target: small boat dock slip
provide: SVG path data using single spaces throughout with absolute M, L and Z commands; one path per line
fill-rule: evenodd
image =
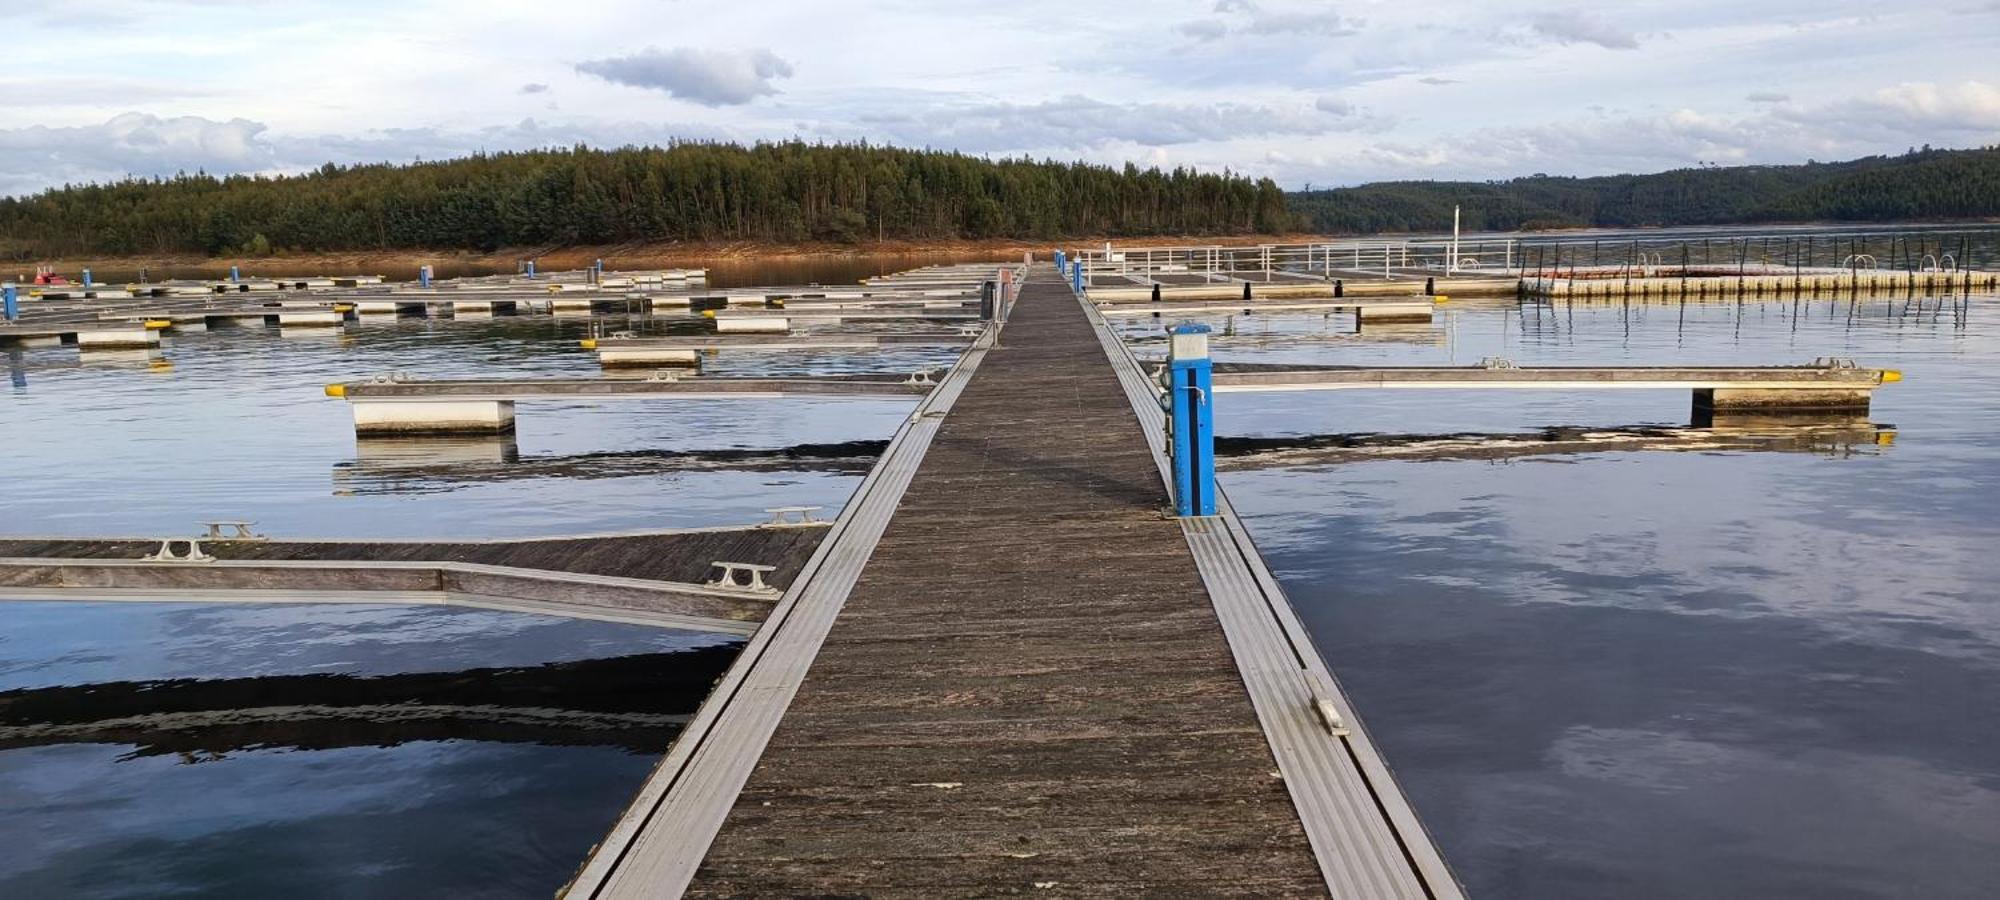
M 0 540 L 0 589 L 7 598 L 189 602 L 344 602 L 443 604 L 742 634 L 753 631 L 813 553 L 828 528 L 811 522 L 754 527 L 524 540 L 466 541 L 282 541 L 257 538 L 24 538 Z M 721 580 L 722 563 L 761 570 L 762 590 L 754 590 Z
M 913 415 L 706 704 L 568 889 L 568 897 L 759 896 L 964 896 L 1015 892 L 1108 895 L 1326 895 L 1351 898 L 1454 898 L 1462 895 L 1231 511 L 1197 520 L 1171 518 L 1156 391 L 1094 310 L 1043 268 L 1035 270 L 1002 328 L 978 340 Z
M 1697 405 L 1719 409 L 1786 410 L 1867 410 L 1874 391 L 1883 384 L 1901 380 L 1897 370 L 1862 368 L 1845 359 L 1822 359 L 1811 365 L 1750 367 L 1523 367 L 1498 359 L 1474 366 L 1444 367 L 1354 367 L 1224 363 L 1215 365 L 1212 386 L 1215 393 L 1376 389 L 1527 389 L 1532 390 L 1691 389 Z

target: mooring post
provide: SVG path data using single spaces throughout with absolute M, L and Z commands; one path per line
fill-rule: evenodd
M 430 288 L 432 285 L 433 271 L 431 266 L 427 264 L 420 267 L 418 275 L 420 286 L 424 288 Z
M 1209 325 L 1181 323 L 1170 330 L 1168 365 L 1165 375 L 1173 465 L 1175 514 L 1184 517 L 1216 515 L 1211 379 L 1212 365 L 1208 348 Z
M 4 298 L 4 319 L 10 322 L 18 320 L 19 316 L 18 295 L 18 290 L 16 286 L 10 283 L 0 287 L 0 297 Z
M 92 271 L 88 268 L 83 268 L 81 274 L 82 283 L 84 287 L 89 288 L 94 286 Z
M 1085 273 L 1082 260 L 1078 259 L 1073 266 L 1072 271 L 1072 282 L 1074 290 L 1080 294 L 1085 293 Z
M 240 267 L 233 264 L 230 268 L 230 281 L 233 283 L 241 282 Z
M 536 274 L 536 260 L 530 259 L 525 261 L 525 273 L 527 278 L 534 278 Z

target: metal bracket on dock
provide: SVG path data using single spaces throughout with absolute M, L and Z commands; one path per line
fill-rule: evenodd
M 683 379 L 680 373 L 671 370 L 661 369 L 651 373 L 645 380 L 649 382 L 677 382 Z
M 933 369 L 923 369 L 912 374 L 903 383 L 909 385 L 934 386 L 938 383 L 933 377 Z
M 1859 369 L 1856 359 L 1843 357 L 1816 357 L 1812 365 L 1816 368 L 1831 369 Z
M 1350 734 L 1350 730 L 1332 699 L 1309 673 L 1301 671 L 1301 675 L 1307 682 L 1312 698 L 1315 711 L 1330 734 L 1336 737 L 1343 737 Z
M 1500 357 L 1485 357 L 1480 360 L 1478 367 L 1483 369 L 1494 370 L 1511 370 L 1520 368 L 1519 365 L 1509 359 Z
M 727 590 L 741 591 L 767 596 L 782 593 L 764 581 L 764 575 L 775 570 L 775 566 L 719 561 L 713 561 L 712 566 L 719 570 L 715 578 L 706 583 L 709 587 Z
M 266 539 L 264 535 L 254 533 L 249 529 L 257 523 L 250 521 L 216 520 L 202 523 L 207 529 L 204 539 L 211 541 L 258 541 Z M 227 535 L 223 533 L 225 528 L 233 528 L 233 533 Z
M 784 506 L 764 509 L 774 517 L 763 527 L 792 527 L 823 524 L 822 520 L 812 514 L 825 508 L 821 506 Z
M 145 561 L 157 562 L 200 563 L 214 562 L 217 558 L 202 551 L 197 538 L 178 539 L 174 538 L 162 538 L 159 550 L 155 553 L 141 557 Z M 184 540 L 188 548 L 184 555 L 178 555 L 173 552 L 173 546 L 176 542 Z

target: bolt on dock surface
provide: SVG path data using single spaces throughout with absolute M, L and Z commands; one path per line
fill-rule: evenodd
M 883 895 L 957 896 L 1052 888 L 1068 894 L 1213 894 L 1456 897 L 1461 893 L 1352 716 L 1322 724 L 1335 702 L 1308 684 L 1319 660 L 1303 665 L 1282 621 L 1243 598 L 1269 602 L 1268 572 L 1227 536 L 1241 531 L 1228 515 L 1196 527 L 1168 517 L 1155 423 L 1137 417 L 1147 398 L 1137 367 L 1068 288 L 1043 270 L 1027 284 L 997 343 L 983 337 L 904 428 L 766 625 L 569 889 L 569 897 Z

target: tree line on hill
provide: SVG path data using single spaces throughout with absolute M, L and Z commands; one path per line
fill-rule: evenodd
M 1290 205 L 1308 230 L 1323 233 L 1358 233 L 1450 230 L 1454 205 L 1461 207 L 1462 229 L 1501 231 L 1590 226 L 1627 227 L 1826 221 L 1873 222 L 2000 217 L 2000 147 L 1965 150 L 1935 150 L 1927 146 L 1899 156 L 1875 156 L 1843 162 L 1776 166 L 1701 167 L 1650 174 L 1579 178 L 1542 175 L 1488 182 L 1401 181 L 1289 194 Z
M 0 198 L 0 260 L 85 255 L 266 255 L 278 251 L 469 250 L 658 242 L 837 242 L 1241 235 L 1309 231 L 1328 234 L 1449 230 L 1454 205 L 1463 208 L 1463 229 L 1498 231 L 1585 226 L 1620 227 L 1807 221 L 1873 222 L 2000 217 L 2000 147 L 1966 150 L 1914 149 L 1905 155 L 1787 166 L 1702 167 L 1651 174 L 1577 178 L 1542 175 L 1491 182 L 1404 181 L 1286 194 L 1271 181 L 1232 174 L 979 157 L 954 152 L 792 141 L 749 146 L 699 141 L 604 150 L 585 147 L 486 154 L 437 162 L 335 166 L 291 176 L 214 176 L 201 173 L 60 187 L 25 197 Z
M 325 167 L 296 176 L 213 176 L 202 173 L 59 187 L 30 196 L 0 199 L 0 257 L 173 254 L 260 255 L 275 251 L 355 251 L 401 249 L 466 249 L 662 242 L 1056 239 L 1070 236 L 1215 235 L 1283 232 L 1295 223 L 1276 183 L 1236 175 L 971 156 L 959 153 L 852 144 L 682 142 L 662 147 L 576 148 L 483 154 L 448 161 Z

